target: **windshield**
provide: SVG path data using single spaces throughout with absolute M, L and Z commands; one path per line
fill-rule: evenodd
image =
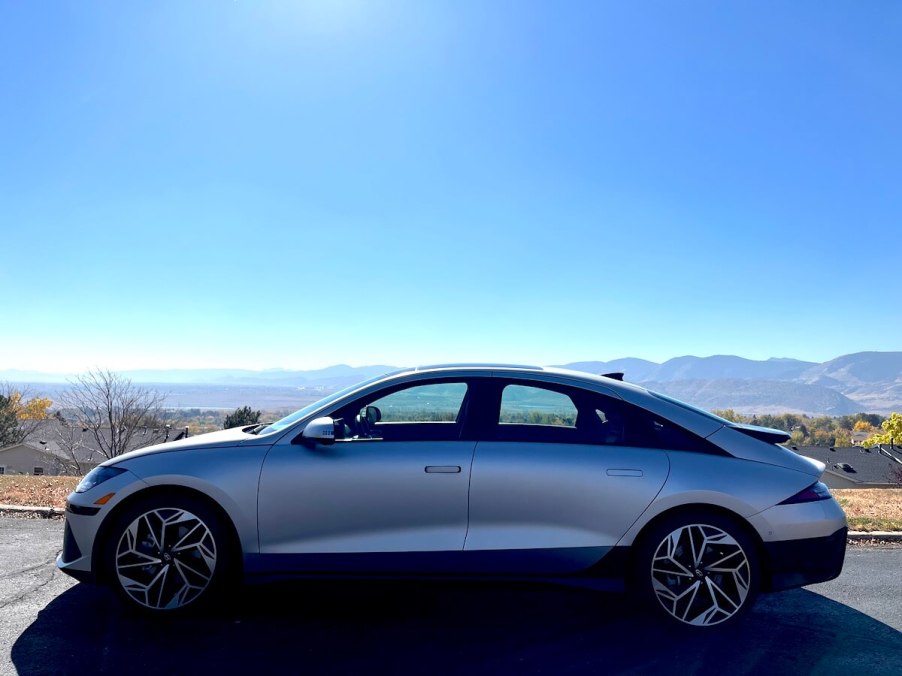
M 321 408 L 325 407 L 329 404 L 353 392 L 401 371 L 397 371 L 390 373 L 382 374 L 355 384 L 333 393 L 287 416 L 260 429 L 256 434 L 262 435 L 280 431 L 285 429 L 294 423 L 308 416 L 312 413 Z

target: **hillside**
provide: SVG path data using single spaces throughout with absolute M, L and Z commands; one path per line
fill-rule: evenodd
M 577 362 L 565 365 L 569 368 L 597 373 L 624 370 L 626 379 L 672 395 L 704 408 L 733 408 L 747 413 L 794 412 L 816 415 L 839 415 L 863 411 L 881 413 L 902 410 L 902 352 L 860 352 L 839 357 L 820 364 L 793 359 L 773 358 L 766 360 L 753 360 L 727 355 L 705 357 L 685 356 L 672 359 L 660 364 L 639 360 L 638 368 L 632 371 L 628 368 L 614 369 L 612 365 L 633 360 L 617 360 L 610 362 Z
M 707 410 L 722 409 L 731 409 L 744 414 L 768 414 L 791 413 L 838 416 L 852 414 L 863 410 L 861 405 L 841 393 L 821 386 L 774 380 L 747 380 L 735 379 L 679 380 L 664 382 L 644 382 L 643 386 L 691 403 Z
M 705 357 L 683 356 L 659 363 L 637 358 L 572 362 L 563 367 L 593 373 L 625 372 L 625 380 L 648 386 L 705 408 L 729 408 L 746 413 L 798 412 L 813 415 L 842 415 L 862 411 L 882 414 L 902 410 L 902 352 L 862 352 L 842 356 L 819 364 L 793 359 L 779 358 L 753 360 L 727 354 Z M 273 406 L 290 406 L 309 401 L 323 391 L 330 391 L 397 369 L 390 365 L 352 366 L 342 364 L 315 370 L 268 369 L 260 371 L 233 369 L 148 370 L 124 372 L 135 382 L 148 384 L 167 395 L 167 405 L 181 407 L 211 406 L 230 407 L 255 401 Z M 0 381 L 32 384 L 32 390 L 55 398 L 67 378 L 64 374 L 46 374 L 0 369 Z

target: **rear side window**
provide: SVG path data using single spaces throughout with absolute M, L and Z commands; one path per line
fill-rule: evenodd
M 578 409 L 571 396 L 560 391 L 541 387 L 517 384 L 507 384 L 501 392 L 500 410 L 494 437 L 500 441 L 511 441 L 523 443 L 580 443 L 580 434 L 577 428 Z
M 724 455 L 723 451 L 704 439 L 688 431 L 672 422 L 641 408 L 622 401 L 600 395 L 594 399 L 593 405 L 601 424 L 593 433 L 597 443 L 680 451 L 703 452 Z
M 724 454 L 719 448 L 673 423 L 646 410 L 627 403 L 620 399 L 579 389 L 559 386 L 545 387 L 517 384 L 507 384 L 502 389 L 495 438 L 501 441 L 514 441 L 524 443 L 562 443 L 638 447 Z
M 575 428 L 578 411 L 572 399 L 567 395 L 559 392 L 537 387 L 518 385 L 507 385 L 502 392 L 499 420 L 500 425 L 512 424 L 547 425 L 561 427 Z

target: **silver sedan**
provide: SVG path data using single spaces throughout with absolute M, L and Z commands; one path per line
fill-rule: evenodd
M 127 604 L 160 615 L 186 610 L 228 593 L 237 581 L 289 576 L 404 576 L 533 578 L 614 590 L 629 589 L 654 612 L 682 625 L 710 627 L 734 621 L 750 607 L 757 594 L 832 579 L 841 572 L 846 542 L 845 514 L 819 479 L 825 466 L 781 446 L 789 437 L 781 431 L 736 424 L 618 379 L 551 368 L 501 365 L 452 365 L 411 369 L 383 376 L 335 393 L 275 423 L 221 431 L 135 451 L 106 462 L 90 473 L 69 497 L 63 550 L 56 565 L 76 578 L 110 584 Z

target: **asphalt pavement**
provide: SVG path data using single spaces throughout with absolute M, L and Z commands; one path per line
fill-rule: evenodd
M 706 673 L 753 674 L 902 674 L 902 548 L 849 548 L 844 572 L 837 580 L 803 589 L 762 596 L 746 620 L 737 627 L 701 635 L 662 624 L 635 610 L 627 596 L 539 584 L 513 583 L 339 582 L 274 584 L 244 588 L 220 610 L 168 621 L 155 621 L 124 611 L 107 589 L 79 583 L 56 571 L 53 561 L 61 546 L 62 520 L 0 517 L 0 674 L 151 673 L 289 673 L 494 674 Z

